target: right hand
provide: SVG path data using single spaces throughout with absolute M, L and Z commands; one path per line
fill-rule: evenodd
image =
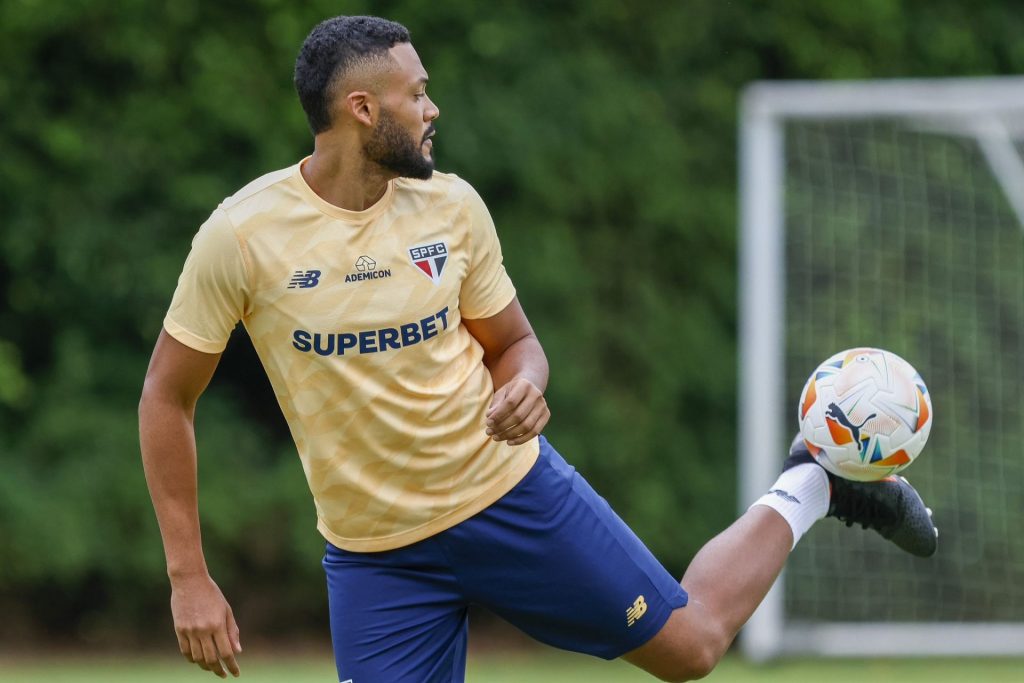
M 242 651 L 239 638 L 239 631 L 231 609 L 219 588 L 208 574 L 172 580 L 171 608 L 180 650 L 184 657 L 204 670 L 210 671 L 222 678 L 227 678 L 225 668 L 236 678 L 241 674 L 234 656 Z

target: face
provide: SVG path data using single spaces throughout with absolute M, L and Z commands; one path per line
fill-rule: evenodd
M 431 138 L 435 131 L 432 121 L 439 116 L 439 111 L 426 94 L 427 74 L 411 44 L 403 43 L 394 46 L 389 52 L 399 67 L 387 74 L 385 90 L 381 93 L 379 119 L 363 149 L 369 160 L 403 177 L 429 179 L 434 169 Z

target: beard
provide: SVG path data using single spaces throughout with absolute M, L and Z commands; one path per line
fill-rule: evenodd
M 426 180 L 431 178 L 434 170 L 434 161 L 432 156 L 424 156 L 422 146 L 427 136 L 435 130 L 432 125 L 419 142 L 397 123 L 396 119 L 386 109 L 381 109 L 380 118 L 364 148 L 364 153 L 369 160 L 403 177 Z

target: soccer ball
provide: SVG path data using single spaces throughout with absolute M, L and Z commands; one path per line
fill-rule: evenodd
M 811 375 L 803 389 L 798 407 L 798 415 L 801 434 L 810 452 L 825 469 L 837 476 L 858 481 L 875 481 L 903 470 L 921 453 L 931 430 L 933 415 L 930 395 L 921 377 L 909 363 L 891 352 L 873 348 L 857 348 L 838 353 L 822 363 Z

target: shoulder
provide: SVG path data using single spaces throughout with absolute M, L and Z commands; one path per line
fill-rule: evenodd
M 479 201 L 479 196 L 471 185 L 465 180 L 453 173 L 445 173 L 435 171 L 429 180 L 421 180 L 406 178 L 396 179 L 396 190 L 399 194 L 416 197 L 429 203 L 460 203 Z
M 221 203 L 221 209 L 230 210 L 266 193 L 273 193 L 281 188 L 277 187 L 292 177 L 295 171 L 295 165 L 265 174 L 249 182 L 233 194 L 225 198 Z
M 299 199 L 292 185 L 298 165 L 288 167 L 265 174 L 253 180 L 231 195 L 222 200 L 218 208 L 233 225 L 239 226 L 255 216 L 280 210 L 282 203 L 287 203 L 289 199 Z

